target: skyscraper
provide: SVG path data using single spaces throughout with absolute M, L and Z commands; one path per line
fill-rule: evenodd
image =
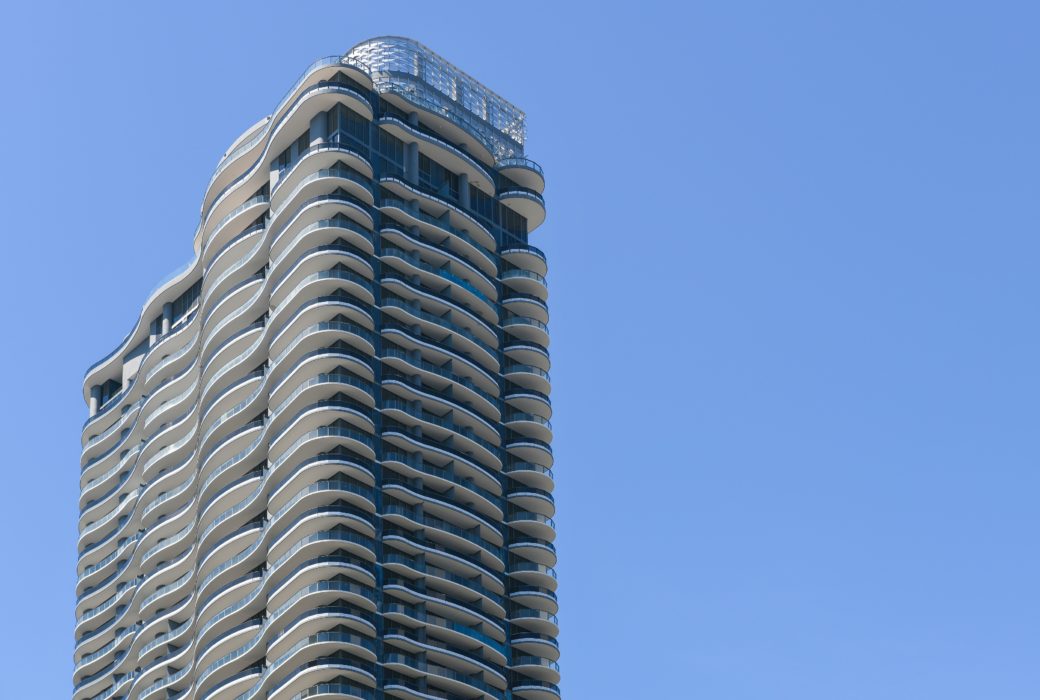
M 74 700 L 381 698 L 558 698 L 558 657 L 545 256 L 527 237 L 545 218 L 542 169 L 524 156 L 524 113 L 416 41 L 384 36 L 312 65 L 266 118 L 247 130 L 221 158 L 204 196 L 192 261 L 149 295 L 137 324 L 115 350 L 87 370 L 83 389 L 90 413 L 83 430 L 75 640 Z

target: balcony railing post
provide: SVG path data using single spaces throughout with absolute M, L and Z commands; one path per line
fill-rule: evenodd
M 327 136 L 327 118 L 326 113 L 322 112 L 311 119 L 309 127 L 309 133 L 310 145 L 312 148 L 325 143 Z
M 162 335 L 165 335 L 169 333 L 172 325 L 173 317 L 173 308 L 172 303 L 166 303 L 163 305 L 162 324 Z
M 468 210 L 471 208 L 469 180 L 467 173 L 459 173 L 459 203 L 463 209 Z
M 419 167 L 419 146 L 417 141 L 412 141 L 405 144 L 405 163 L 404 172 L 406 181 L 412 184 L 418 183 Z
M 92 417 L 96 415 L 98 411 L 100 402 L 101 387 L 99 385 L 95 385 L 90 388 L 89 416 Z

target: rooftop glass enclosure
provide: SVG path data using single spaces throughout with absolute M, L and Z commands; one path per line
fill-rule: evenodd
M 500 160 L 524 155 L 525 114 L 515 106 L 417 41 L 401 37 L 381 37 L 358 44 L 346 54 L 345 58 L 366 65 L 377 92 L 395 94 L 424 109 L 441 115 L 473 134 Z

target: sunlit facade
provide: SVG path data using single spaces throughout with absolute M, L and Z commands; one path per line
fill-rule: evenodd
M 545 218 L 542 170 L 524 156 L 524 113 L 414 40 L 383 36 L 310 66 L 268 117 L 246 131 L 221 159 L 205 193 L 191 261 L 151 293 L 134 328 L 116 349 L 86 372 L 76 597 L 74 700 L 140 699 L 466 698 L 556 700 L 559 682 L 545 255 L 527 239 Z

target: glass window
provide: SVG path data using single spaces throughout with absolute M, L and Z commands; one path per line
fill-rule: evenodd
M 379 130 L 378 151 L 388 159 L 398 164 L 403 164 L 404 145 L 403 142 L 384 130 Z
M 493 219 L 495 200 L 490 196 L 470 184 L 470 195 L 471 209 L 476 213 L 489 221 Z
M 520 236 L 522 240 L 526 241 L 527 233 L 527 222 L 526 218 L 505 206 L 500 208 L 502 219 L 502 227 L 506 232 L 515 236 Z

